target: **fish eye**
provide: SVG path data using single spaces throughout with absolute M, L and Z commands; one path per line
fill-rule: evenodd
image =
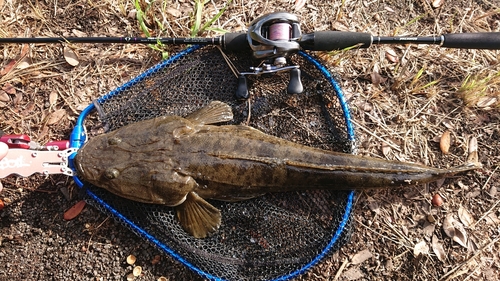
M 114 179 L 118 177 L 119 175 L 119 171 L 115 169 L 111 168 L 109 169 L 107 169 L 104 174 L 104 177 L 108 179 Z
M 121 139 L 116 137 L 113 137 L 108 139 L 108 144 L 111 145 L 116 145 L 120 143 L 121 141 Z

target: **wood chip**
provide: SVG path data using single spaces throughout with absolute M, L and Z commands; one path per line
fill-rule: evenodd
M 352 257 L 351 264 L 355 264 L 353 265 L 359 264 L 367 260 L 373 256 L 371 252 L 367 249 L 366 249 L 357 253 Z
M 434 0 L 432 3 L 432 7 L 437 8 L 441 7 L 444 3 L 444 0 Z
M 472 162 L 476 163 L 479 162 L 478 151 L 478 145 L 477 138 L 475 137 L 471 137 L 469 141 L 468 148 L 469 146 L 468 152 L 469 152 L 467 160 L 468 162 Z
M 439 260 L 443 262 L 445 261 L 446 257 L 446 253 L 444 249 L 443 245 L 439 240 L 436 235 L 433 235 L 432 238 L 432 243 L 431 241 L 433 251 L 436 255 Z
M 58 93 L 54 91 L 52 91 L 49 95 L 49 104 L 52 106 L 56 104 L 58 97 Z
M 79 61 L 76 53 L 70 47 L 66 46 L 64 48 L 64 57 L 67 63 L 71 65 L 72 66 L 77 66 L 79 63 Z
M 451 134 L 449 130 L 446 130 L 442 135 L 440 139 L 440 148 L 443 154 L 448 154 L 451 142 Z
M 294 10 L 297 11 L 298 11 L 304 7 L 306 3 L 306 0 L 296 0 L 294 6 Z
M 421 255 L 428 255 L 429 251 L 429 247 L 425 241 L 426 240 L 422 240 L 414 246 L 414 256 L 417 257 Z
M 344 271 L 343 277 L 347 280 L 356 280 L 364 277 L 364 275 L 358 267 L 351 267 L 350 269 L 345 272 Z
M 462 246 L 467 248 L 467 236 L 464 228 L 462 224 L 455 219 L 454 218 L 452 214 L 450 212 L 445 218 L 443 222 L 443 229 L 447 236 Z
M 390 146 L 385 143 L 383 143 L 382 146 L 382 152 L 384 156 L 388 157 L 388 156 L 391 151 L 392 150 Z

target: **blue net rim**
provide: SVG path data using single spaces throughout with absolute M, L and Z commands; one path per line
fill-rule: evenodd
M 117 219 L 125 223 L 132 230 L 169 255 L 173 258 L 201 276 L 210 280 L 214 280 L 221 281 L 226 280 L 201 270 L 183 257 L 122 214 L 91 191 L 86 189 L 87 196 L 96 202 Z M 341 237 L 352 214 L 355 191 L 349 191 L 346 201 L 347 200 L 341 222 L 326 247 L 312 260 L 301 268 L 288 274 L 271 280 L 289 280 L 303 274 L 320 261 L 332 250 Z M 348 105 L 340 85 L 328 69 L 312 56 L 305 52 L 299 50 L 298 54 L 314 65 L 324 76 L 330 83 L 336 94 L 342 109 L 345 122 L 348 140 L 352 145 L 354 151 L 355 139 L 355 133 Z M 97 100 L 98 103 L 111 98 L 125 89 L 141 81 L 160 70 L 170 65 L 179 59 L 199 49 L 203 45 L 194 45 L 163 61 L 162 61 L 126 83 L 111 91 Z M 79 149 L 85 142 L 86 138 L 84 126 L 83 124 L 86 118 L 95 108 L 94 104 L 91 104 L 83 110 L 77 120 L 70 137 L 70 147 Z M 76 175 L 72 177 L 78 187 L 83 188 L 84 184 Z M 77 153 L 70 156 L 70 166 L 74 169 L 72 162 Z

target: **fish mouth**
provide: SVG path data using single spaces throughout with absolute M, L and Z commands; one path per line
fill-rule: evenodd
M 92 178 L 93 180 L 97 174 L 97 170 L 91 168 L 91 165 L 85 165 L 85 163 L 82 163 L 81 158 L 82 157 L 81 153 L 77 154 L 75 158 L 74 165 L 76 169 L 77 175 L 80 179 L 87 181 L 92 182 Z

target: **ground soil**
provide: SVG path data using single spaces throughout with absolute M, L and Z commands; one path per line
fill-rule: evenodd
M 296 280 L 497 280 L 500 275 L 500 200 L 499 196 L 500 132 L 500 51 L 451 49 L 425 45 L 394 45 L 340 52 L 319 54 L 327 66 L 337 73 L 352 111 L 359 143 L 358 154 L 414 162 L 442 168 L 463 164 L 467 158 L 471 136 L 477 139 L 482 169 L 441 182 L 409 189 L 367 191 L 357 193 L 354 217 L 354 232 L 349 243 Z M 162 276 L 170 280 L 202 280 L 197 275 L 148 244 L 118 223 L 88 205 L 75 220 L 63 221 L 64 212 L 82 198 L 69 177 L 34 175 L 26 178 L 11 176 L 1 180 L 3 187 L 0 197 L 6 206 L 0 211 L 0 280 L 124 280 L 134 268 L 126 263 L 127 256 L 133 253 L 144 272 L 135 280 L 155 280 Z M 107 93 L 161 60 L 161 53 L 147 46 L 111 44 L 73 44 L 69 46 L 58 44 L 0 45 L 0 122 L 0 129 L 8 134 L 26 134 L 41 143 L 57 139 L 67 139 L 78 115 L 92 100 Z M 435 35 L 464 32 L 500 32 L 500 3 L 491 1 L 439 0 L 309 1 L 301 8 L 292 0 L 248 1 L 235 0 L 214 25 L 231 31 L 244 29 L 254 18 L 269 12 L 286 11 L 295 13 L 301 18 L 303 31 L 332 30 L 367 32 L 384 36 Z M 81 36 L 142 36 L 133 1 L 116 0 L 90 1 L 49 0 L 40 1 L 0 0 L 0 37 Z M 146 14 L 145 23 L 153 36 L 189 37 L 194 1 L 174 0 L 165 2 L 155 1 Z M 207 2 L 201 20 L 206 23 L 225 4 L 220 1 Z M 448 154 L 441 153 L 440 138 L 445 131 L 450 131 L 451 143 Z M 444 199 L 440 207 L 430 203 L 435 193 Z M 454 218 L 454 235 L 445 230 L 450 217 Z M 70 66 L 70 50 L 77 54 L 78 66 Z M 151 262 L 158 254 L 161 262 L 155 264 Z M 179 48 L 167 47 L 165 51 L 174 52 Z M 207 31 L 200 36 L 214 36 Z

